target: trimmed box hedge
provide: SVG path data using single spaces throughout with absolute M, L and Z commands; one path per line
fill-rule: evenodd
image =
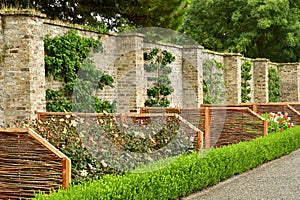
M 216 184 L 223 180 L 251 169 L 271 160 L 278 158 L 300 148 L 300 127 L 295 127 L 279 133 L 274 133 L 264 137 L 260 137 L 251 141 L 243 142 L 237 144 L 214 149 L 210 149 L 197 153 L 193 153 L 179 156 L 176 160 L 166 167 L 152 172 L 142 173 L 128 173 L 124 175 L 108 175 L 99 180 L 73 186 L 66 190 L 60 190 L 47 195 L 37 194 L 35 199 L 49 199 L 53 200 L 62 199 L 119 199 L 177 199 L 209 186 Z

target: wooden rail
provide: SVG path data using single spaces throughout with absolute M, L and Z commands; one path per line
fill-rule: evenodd
M 47 193 L 52 189 L 67 188 L 71 181 L 71 160 L 62 153 L 38 134 L 31 129 L 25 128 L 0 128 L 0 199 L 21 199 L 34 197 L 34 192 L 43 191 Z

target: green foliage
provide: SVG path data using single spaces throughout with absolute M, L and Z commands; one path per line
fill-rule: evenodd
M 107 100 L 103 102 L 97 97 L 92 94 L 98 89 L 103 89 L 105 85 L 113 87 L 113 78 L 110 76 L 97 69 L 90 58 L 92 49 L 95 52 L 101 51 L 102 47 L 100 42 L 91 38 L 84 38 L 79 36 L 76 31 L 72 30 L 62 36 L 57 36 L 53 38 L 46 36 L 44 40 L 45 52 L 45 68 L 46 76 L 52 76 L 56 80 L 64 80 L 65 84 L 63 91 L 58 91 L 48 90 L 46 94 L 47 106 L 47 111 L 51 111 L 55 112 L 62 111 L 97 112 L 104 112 L 102 111 L 112 112 L 113 108 Z
M 278 72 L 279 71 L 275 68 L 270 66 L 268 68 L 268 78 L 269 78 L 268 82 L 269 98 L 269 102 L 279 102 L 280 100 L 281 93 L 280 90 L 280 78 Z
M 174 90 L 171 86 L 171 83 L 168 76 L 172 71 L 171 67 L 167 66 L 174 61 L 175 61 L 175 56 L 174 56 L 169 52 L 165 50 L 162 51 L 162 50 L 155 48 L 153 50 L 148 53 L 146 51 L 144 54 L 144 60 L 149 62 L 150 63 L 144 65 L 144 69 L 148 72 L 153 72 L 157 73 L 157 77 L 152 78 L 151 80 L 154 81 L 154 86 L 151 88 L 147 89 L 147 94 L 149 98 L 149 99 L 145 101 L 145 106 L 152 107 L 168 107 L 170 103 L 170 102 L 167 98 L 167 96 L 171 94 Z
M 79 24 L 92 26 L 102 31 L 106 29 L 115 30 L 121 30 L 128 25 L 132 25 L 142 27 L 161 27 L 175 29 L 180 25 L 185 12 L 186 12 L 190 0 L 173 0 L 172 2 L 160 0 L 154 0 L 150 1 L 146 0 L 126 0 L 128 1 L 118 0 L 111 1 L 103 0 L 72 0 L 55 2 L 57 1 L 33 0 L 3 0 L 2 3 L 9 7 L 11 6 L 21 8 L 33 8 L 47 15 L 48 18 L 53 19 L 59 19 L 64 21 L 68 21 L 74 24 Z
M 50 112 L 71 112 L 72 110 L 72 102 L 66 99 L 68 98 L 64 97 L 60 91 L 56 91 L 48 89 L 46 91 L 46 100 L 47 98 L 46 110 Z
M 293 0 L 271 0 L 267 1 L 257 0 L 239 0 L 235 1 L 213 0 L 196 0 L 191 3 L 190 8 L 187 12 L 182 26 L 181 31 L 193 38 L 201 45 L 208 49 L 221 52 L 225 51 L 234 52 L 238 52 L 250 58 L 267 58 L 274 62 L 298 62 L 300 58 L 300 4 Z
M 209 60 L 205 60 L 203 64 L 203 102 L 206 104 L 217 104 L 224 103 L 225 93 L 224 83 L 223 76 L 224 64 L 220 63 L 213 59 Z
M 173 163 L 162 169 L 148 173 L 127 173 L 121 176 L 106 176 L 100 180 L 90 182 L 86 182 L 81 185 L 73 186 L 66 190 L 61 190 L 48 195 L 37 194 L 35 199 L 46 199 L 50 200 L 67 199 L 157 199 L 178 199 L 194 192 L 215 184 L 234 175 L 242 173 L 269 161 L 280 157 L 300 148 L 300 127 L 296 127 L 282 132 L 281 134 L 272 134 L 265 137 L 261 137 L 250 141 L 224 147 L 186 155 L 180 155 Z
M 251 93 L 251 89 L 249 81 L 252 79 L 252 76 L 250 72 L 251 72 L 252 64 L 251 62 L 247 60 L 247 61 L 244 62 L 241 67 L 241 98 L 243 103 L 251 101 L 251 97 L 248 95 Z

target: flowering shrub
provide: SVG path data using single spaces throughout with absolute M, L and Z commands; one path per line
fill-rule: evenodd
M 288 117 L 288 113 L 281 114 L 283 113 L 279 112 L 277 113 L 268 113 L 262 114 L 262 117 L 269 122 L 268 127 L 268 133 L 276 132 L 280 132 L 287 129 L 292 127 L 293 125 L 294 127 L 293 123 L 289 122 L 291 121 L 290 117 Z
M 190 152 L 193 148 L 193 143 L 189 140 L 192 138 L 187 138 L 182 129 L 180 129 L 179 121 L 174 117 L 169 117 L 165 119 L 158 118 L 144 119 L 136 119 L 122 116 L 117 117 L 108 116 L 97 119 L 89 118 L 85 118 L 83 124 L 79 122 L 78 129 L 86 137 L 82 138 L 89 151 L 105 164 L 121 171 L 126 171 L 134 169 L 139 166 L 144 164 L 148 164 L 161 159 L 179 155 L 183 153 Z

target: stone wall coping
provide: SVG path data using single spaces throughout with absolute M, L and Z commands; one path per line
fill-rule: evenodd
M 183 49 L 183 46 L 169 43 L 156 42 L 148 41 L 144 41 L 144 43 L 146 43 L 156 45 L 168 47 L 171 47 L 179 49 Z
M 204 53 L 216 55 L 220 56 L 224 56 L 224 53 L 220 52 L 211 51 L 211 50 L 204 49 L 203 52 Z
M 45 20 L 44 23 L 45 24 L 49 25 L 58 26 L 66 28 L 75 29 L 79 30 L 84 31 L 92 32 L 100 34 L 100 32 L 98 31 L 93 30 L 83 26 L 75 24 L 70 24 L 72 23 L 65 22 L 58 20 L 51 20 L 47 19 L 49 20 Z
M 90 32 L 95 33 L 100 35 L 117 36 L 117 34 L 109 32 L 110 33 L 101 33 L 100 31 L 94 30 L 90 28 L 86 27 L 82 25 L 69 23 L 68 22 L 64 22 L 60 20 L 52 20 L 48 19 L 44 21 L 44 24 L 55 26 L 66 28 L 79 30 L 82 31 Z
M 130 32 L 126 33 L 123 33 L 114 35 L 117 37 L 138 37 L 145 38 L 145 35 L 141 33 Z
M 290 66 L 300 66 L 300 62 L 297 62 L 293 63 L 277 63 L 277 65 Z
M 252 61 L 259 62 L 270 62 L 270 60 L 266 58 L 257 58 Z
M 44 18 L 48 17 L 44 14 L 37 11 L 31 10 L 1 10 L 0 13 L 0 15 L 5 16 L 14 16 L 12 15 L 21 16 L 27 16 L 34 17 Z
M 224 52 L 223 55 L 224 57 L 235 56 L 240 56 L 241 58 L 242 54 L 238 53 Z
M 182 45 L 183 49 L 204 49 L 204 47 L 200 45 L 183 45 L 183 47 Z
M 241 60 L 245 61 L 249 61 L 251 62 L 255 59 L 246 57 L 241 57 Z

